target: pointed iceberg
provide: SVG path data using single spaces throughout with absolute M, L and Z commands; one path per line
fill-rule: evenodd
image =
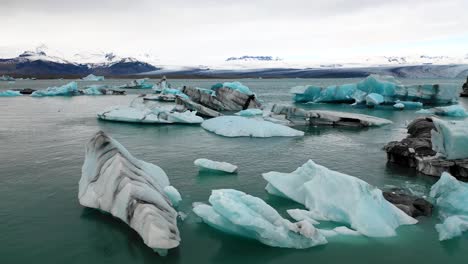
M 109 213 L 126 223 L 140 235 L 146 245 L 161 254 L 165 254 L 167 250 L 178 246 L 180 242 L 179 231 L 177 227 L 177 213 L 172 206 L 171 201 L 164 190 L 170 185 L 167 175 L 160 167 L 137 159 L 130 154 L 121 144 L 104 133 L 100 131 L 87 143 L 85 160 L 82 169 L 82 174 L 79 184 L 79 191 L 78 196 L 80 204 L 84 206 L 101 210 Z
M 200 203 L 196 203 L 193 209 L 194 213 L 202 218 L 203 222 L 214 228 L 226 233 L 243 237 L 257 240 L 264 244 L 275 247 L 290 248 L 307 248 L 328 243 L 326 239 L 310 222 L 304 221 L 293 223 L 286 219 L 282 218 L 280 214 L 273 208 L 259 198 L 244 193 L 236 190 L 228 189 L 222 189 L 220 190 L 213 190 L 209 199 L 210 205 Z
M 274 172 L 264 173 L 263 176 L 268 183 L 266 190 L 271 194 L 289 198 L 304 205 L 311 213 L 316 220 L 322 220 L 333 221 L 349 225 L 352 228 L 362 234 L 371 237 L 387 237 L 396 235 L 396 229 L 401 225 L 415 224 L 418 221 L 409 216 L 392 204 L 385 200 L 381 190 L 355 177 L 340 173 L 319 165 L 310 160 L 292 173 L 284 173 Z
M 288 137 L 303 136 L 304 132 L 282 125 L 258 119 L 255 119 L 238 116 L 221 116 L 204 121 L 201 126 L 205 129 L 219 135 L 229 137 L 272 137 L 279 136 Z
M 97 76 L 93 74 L 89 74 L 88 76 L 82 78 L 83 81 L 104 81 L 104 76 Z
M 39 90 L 35 91 L 30 95 L 34 97 L 55 96 L 70 96 L 79 95 L 78 87 L 76 82 L 71 82 L 62 86 L 54 87 L 50 87 L 44 90 Z

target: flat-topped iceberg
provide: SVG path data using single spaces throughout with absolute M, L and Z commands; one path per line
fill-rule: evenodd
M 11 97 L 20 96 L 23 95 L 19 92 L 21 91 L 6 90 L 4 91 L 0 91 L 0 97 Z
M 398 100 L 407 101 L 418 101 L 426 104 L 443 104 L 457 102 L 460 89 L 456 84 L 434 84 L 412 85 L 402 85 L 394 78 L 390 76 L 385 76 L 371 75 L 358 83 L 339 85 L 334 85 L 326 87 L 310 86 L 302 86 L 294 87 L 289 91 L 294 95 L 293 100 L 297 102 L 355 102 L 360 103 L 370 99 L 374 100 L 376 96 L 366 97 L 372 94 L 378 94 L 383 97 L 383 102 L 388 103 L 393 103 Z
M 88 76 L 82 78 L 83 81 L 104 81 L 104 76 L 97 76 L 93 74 L 89 74 Z
M 445 121 L 438 118 L 431 118 L 434 124 L 435 128 L 431 132 L 431 136 L 432 146 L 433 150 L 439 153 L 447 159 L 463 159 L 468 158 L 468 121 Z
M 424 105 L 420 102 L 407 101 L 403 101 L 397 100 L 393 106 L 394 108 L 399 109 L 413 110 L 422 108 L 423 106 Z
M 202 158 L 194 161 L 194 165 L 198 166 L 201 169 L 211 170 L 227 172 L 228 173 L 233 173 L 237 172 L 238 167 L 232 164 L 225 162 L 212 161 L 212 160 Z
M 34 97 L 55 96 L 70 96 L 79 95 L 78 87 L 76 82 L 71 82 L 62 86 L 55 87 L 51 87 L 47 88 L 47 89 L 34 91 L 34 92 L 30 95 Z
M 468 208 L 467 204 L 468 198 L 468 183 L 464 183 L 459 181 L 448 173 L 444 172 L 438 182 L 432 186 L 430 194 L 431 197 L 435 198 L 435 203 L 439 210 L 439 214 L 443 222 L 435 226 L 439 234 L 439 240 L 445 240 L 460 236 L 463 232 L 468 230 Z
M 292 126 L 297 125 L 320 126 L 346 126 L 361 127 L 380 126 L 393 123 L 392 121 L 385 119 L 367 115 L 335 111 L 319 110 L 306 110 L 290 106 L 274 104 L 271 110 L 270 116 L 273 118 L 282 119 L 286 119 Z
M 417 111 L 416 113 L 421 114 L 432 114 L 441 116 L 460 117 L 467 117 L 468 115 L 468 114 L 464 107 L 458 104 L 448 106 L 440 107 L 436 107 L 429 109 L 425 109 Z
M 156 107 L 151 109 L 149 108 L 140 108 L 128 106 L 114 106 L 97 114 L 98 118 L 103 120 L 116 121 L 138 123 L 176 123 L 199 124 L 203 122 L 203 118 L 197 116 L 195 111 L 189 111 L 179 112 L 169 107 Z
M 396 235 L 396 229 L 401 225 L 415 224 L 418 221 L 409 216 L 385 199 L 382 194 L 381 190 L 373 186 L 358 178 L 334 171 L 319 165 L 310 160 L 308 162 L 291 173 L 268 172 L 263 174 L 263 177 L 268 183 L 266 190 L 271 194 L 289 198 L 305 206 L 311 213 L 311 217 L 317 220 L 333 221 L 349 225 L 353 229 L 364 235 L 372 237 L 387 237 Z
M 255 119 L 238 116 L 222 116 L 203 121 L 201 126 L 207 130 L 222 136 L 231 137 L 272 137 L 279 136 L 288 137 L 303 136 L 304 132 L 282 125 L 258 119 Z
M 273 208 L 259 198 L 244 193 L 236 190 L 228 189 L 222 189 L 220 190 L 213 190 L 209 200 L 211 205 L 196 203 L 193 209 L 194 213 L 200 217 L 205 223 L 214 228 L 226 233 L 243 237 L 257 240 L 264 244 L 275 247 L 290 248 L 307 248 L 328 243 L 326 239 L 310 222 L 304 221 L 293 223 L 286 219 L 282 218 L 280 214 Z
M 101 210 L 109 213 L 126 223 L 140 235 L 146 245 L 163 255 L 170 249 L 178 246 L 181 240 L 177 226 L 177 213 L 164 189 L 170 185 L 167 175 L 160 167 L 135 158 L 117 141 L 100 131 L 92 137 L 86 145 L 86 154 L 79 183 L 79 191 L 78 196 L 80 204 L 84 206 Z

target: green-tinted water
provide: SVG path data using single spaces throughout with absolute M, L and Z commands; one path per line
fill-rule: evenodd
M 269 171 L 291 172 L 309 159 L 332 169 L 356 176 L 382 188 L 389 185 L 405 187 L 424 194 L 436 179 L 417 174 L 412 170 L 386 164 L 386 154 L 381 149 L 386 142 L 405 137 L 405 122 L 416 117 L 413 111 L 403 111 L 359 109 L 344 105 L 298 105 L 305 108 L 324 108 L 363 113 L 391 119 L 395 124 L 380 128 L 370 129 L 308 128 L 303 138 L 224 138 L 205 131 L 198 126 L 168 125 L 139 125 L 98 121 L 95 116 L 98 111 L 116 104 L 128 104 L 136 95 L 123 96 L 34 98 L 28 97 L 0 98 L 0 263 L 254 263 L 443 263 L 467 263 L 468 235 L 443 243 L 439 243 L 434 226 L 438 221 L 437 217 L 421 218 L 418 225 L 399 228 L 397 237 L 381 239 L 348 237 L 331 239 L 328 245 L 304 250 L 271 248 L 257 242 L 223 234 L 203 224 L 191 211 L 191 203 L 198 201 L 206 201 L 212 189 L 233 188 L 262 198 L 286 217 L 285 210 L 301 206 L 288 200 L 268 195 L 264 190 L 266 183 L 260 174 Z M 182 243 L 179 248 L 170 251 L 168 257 L 162 258 L 145 246 L 137 234 L 115 218 L 80 206 L 77 199 L 78 183 L 84 158 L 84 144 L 98 129 L 107 132 L 120 142 L 136 157 L 161 166 L 184 199 L 179 209 L 188 214 L 187 220 L 179 222 Z M 315 80 L 283 79 L 279 80 L 242 80 L 266 103 L 290 103 L 289 87 L 304 84 L 338 84 L 357 81 L 353 79 Z M 230 162 L 240 166 L 238 175 L 199 174 L 192 161 L 202 157 Z M 0 81 L 0 89 L 15 88 L 44 88 L 48 86 L 62 84 L 67 81 L 52 80 L 48 81 L 18 81 L 12 84 Z M 218 80 L 178 80 L 171 82 L 176 86 L 184 84 L 209 87 Z M 463 80 L 402 80 L 407 83 L 455 82 L 461 84 Z M 124 80 L 109 80 L 104 83 L 121 84 Z M 462 104 L 468 108 L 468 101 L 462 99 Z

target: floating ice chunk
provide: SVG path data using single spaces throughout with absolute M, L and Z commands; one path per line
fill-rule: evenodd
M 317 225 L 320 223 L 316 220 L 326 220 L 321 217 L 323 216 L 318 216 L 312 212 L 310 211 L 298 209 L 290 209 L 286 212 L 296 221 L 307 221 L 311 224 L 313 225 Z
M 104 79 L 104 76 L 98 76 L 91 74 L 90 74 L 87 76 L 82 78 L 83 81 L 104 81 L 105 77 Z
M 178 89 L 168 88 L 166 88 L 162 90 L 161 94 L 165 94 L 167 95 L 171 94 L 177 96 L 184 97 L 182 98 L 188 99 L 189 97 L 181 91 Z
M 440 154 L 447 159 L 461 159 L 468 158 L 468 121 L 445 121 L 438 118 L 432 118 L 435 128 L 431 132 L 432 149 Z
M 87 86 L 83 91 L 84 94 L 87 95 L 105 95 L 106 93 L 106 85 L 89 85 L 91 86 Z
M 80 204 L 84 206 L 101 210 L 110 213 L 127 224 L 139 234 L 147 246 L 162 254 L 166 253 L 168 249 L 176 247 L 180 244 L 179 231 L 177 227 L 177 213 L 164 191 L 165 187 L 169 186 L 169 181 L 167 176 L 161 168 L 153 164 L 136 159 L 118 142 L 100 131 L 87 143 L 85 160 L 82 169 L 82 174 L 79 184 L 79 191 L 78 196 Z
M 442 223 L 435 226 L 439 234 L 439 240 L 446 240 L 461 235 L 463 232 L 468 230 L 468 206 L 466 206 L 466 202 L 468 199 L 468 183 L 464 183 L 459 181 L 448 173 L 444 172 L 436 183 L 431 188 L 430 196 L 436 199 L 435 203 L 439 210 L 439 213 L 443 221 Z
M 464 117 L 468 116 L 468 114 L 464 107 L 458 104 L 454 104 L 456 105 L 452 105 L 443 107 L 437 107 L 429 109 L 424 109 L 416 112 L 416 113 L 423 114 L 433 114 L 443 116 L 460 117 Z
M 159 108 L 149 109 L 145 108 L 141 109 L 133 107 L 121 106 L 115 106 L 107 110 L 101 112 L 97 114 L 98 118 L 105 120 L 114 121 L 128 122 L 139 123 L 177 123 L 198 124 L 203 122 L 203 118 L 197 116 L 195 111 L 190 111 L 178 112 L 163 108 Z
M 194 165 L 198 166 L 200 169 L 204 169 L 221 171 L 229 173 L 233 173 L 237 172 L 238 167 L 229 163 L 225 162 L 212 161 L 212 160 L 201 158 L 203 159 L 198 159 L 194 161 Z
M 210 205 L 195 203 L 193 210 L 204 222 L 212 227 L 229 234 L 236 235 L 257 240 L 267 245 L 275 247 L 292 248 L 307 248 L 327 243 L 325 237 L 307 221 L 293 223 L 281 217 L 277 211 L 262 200 L 256 197 L 231 189 L 224 189 L 220 190 L 213 190 L 209 199 Z
M 246 86 L 239 82 L 227 82 L 223 83 L 222 87 L 228 87 L 228 88 L 236 90 L 244 94 L 249 95 L 253 95 L 254 93 Z
M 396 103 L 404 106 L 404 109 L 408 110 L 412 110 L 419 109 L 423 107 L 423 104 L 420 102 L 407 101 L 403 101 L 397 100 Z
M 290 93 L 294 95 L 293 100 L 296 102 L 315 102 L 320 96 L 322 91 L 322 87 L 312 86 L 297 86 L 290 89 Z
M 384 199 L 381 190 L 357 178 L 328 169 L 310 160 L 292 173 L 284 173 L 274 172 L 264 173 L 263 176 L 268 182 L 266 189 L 269 193 L 289 198 L 297 202 L 302 204 L 312 212 L 316 220 L 323 219 L 348 224 L 355 230 L 364 235 L 372 237 L 384 237 L 396 235 L 395 229 L 401 225 L 414 224 L 418 221 L 407 215 L 395 206 Z
M 168 186 L 164 187 L 164 192 L 171 202 L 172 205 L 176 207 L 182 200 L 181 196 L 177 189 L 172 186 Z
M 148 78 L 144 78 L 142 79 L 138 79 L 134 80 L 129 83 L 119 87 L 119 88 L 130 89 L 152 89 L 154 85 L 153 84 L 149 82 Z
M 10 97 L 21 96 L 22 94 L 21 95 L 20 91 L 7 90 L 5 91 L 0 91 L 0 97 Z
M 400 110 L 405 108 L 405 105 L 402 103 L 400 102 L 393 105 L 393 107 L 397 109 L 401 109 Z
M 243 110 L 236 113 L 234 114 L 245 117 L 249 117 L 261 115 L 263 114 L 263 111 L 260 109 L 245 109 L 247 110 Z
M 216 134 L 228 137 L 265 137 L 284 136 L 286 137 L 303 136 L 304 132 L 296 130 L 286 126 L 266 121 L 236 116 L 222 116 L 207 120 L 202 123 L 203 128 Z
M 344 226 L 340 226 L 333 229 L 318 229 L 320 233 L 326 237 L 327 238 L 334 237 L 339 235 L 356 236 L 360 236 L 361 234 L 357 231 L 356 231 Z
M 70 83 L 57 87 L 50 87 L 44 90 L 38 90 L 32 93 L 31 96 L 35 97 L 52 96 L 70 96 L 77 95 L 79 94 L 78 87 L 76 82 L 70 82 Z
M 384 101 L 384 97 L 382 95 L 375 93 L 370 93 L 365 97 L 366 101 L 366 104 L 370 106 L 374 106 L 382 104 Z

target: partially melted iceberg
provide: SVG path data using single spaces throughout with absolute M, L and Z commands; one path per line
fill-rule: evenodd
M 238 116 L 221 116 L 207 120 L 205 120 L 201 125 L 204 129 L 222 136 L 231 137 L 272 137 L 279 136 L 288 137 L 303 136 L 304 132 L 282 125 L 262 120 L 249 118 Z
M 399 109 L 413 110 L 422 108 L 423 106 L 424 105 L 420 102 L 407 101 L 403 101 L 397 100 L 393 106 L 394 108 Z
M 54 87 L 50 87 L 44 90 L 38 90 L 32 93 L 31 96 L 35 97 L 54 96 L 70 96 L 79 95 L 78 87 L 76 82 L 71 82 L 62 86 Z
M 161 107 L 157 107 L 152 109 L 148 108 L 140 108 L 128 106 L 115 106 L 97 114 L 98 118 L 104 120 L 125 122 L 138 123 L 164 123 L 168 124 L 173 123 L 199 124 L 203 122 L 203 118 L 197 116 L 195 111 L 189 111 L 179 112 L 172 109 Z
M 197 159 L 194 161 L 194 165 L 195 165 L 201 169 L 211 170 L 227 172 L 228 173 L 233 173 L 237 172 L 238 167 L 232 164 L 225 162 L 214 161 L 212 160 L 201 158 L 202 159 Z
M 424 109 L 416 112 L 416 113 L 421 114 L 431 114 L 443 116 L 458 117 L 467 117 L 468 115 L 468 114 L 464 107 L 458 104 L 448 106 L 440 107 L 436 107 L 429 109 Z
M 417 101 L 430 104 L 443 104 L 456 102 L 461 88 L 455 84 L 434 84 L 412 85 L 402 85 L 394 78 L 390 76 L 385 76 L 371 75 L 358 83 L 339 85 L 334 85 L 326 87 L 310 86 L 303 86 L 293 87 L 290 92 L 294 95 L 293 100 L 297 102 L 355 102 L 360 103 L 366 101 L 368 95 L 373 94 L 378 94 L 382 96 L 385 103 L 393 103 L 398 100 L 407 101 Z
M 236 235 L 257 240 L 264 244 L 275 247 L 290 248 L 307 248 L 327 243 L 326 238 L 312 225 L 308 222 L 304 221 L 293 223 L 286 219 L 282 218 L 276 210 L 259 198 L 244 193 L 236 190 L 228 189 L 223 189 L 219 190 L 213 190 L 209 200 L 211 205 L 196 203 L 193 209 L 194 213 L 200 217 L 205 223 L 214 228 L 229 234 Z
M 371 237 L 387 237 L 396 235 L 396 229 L 401 225 L 415 224 L 418 221 L 409 216 L 395 206 L 384 199 L 381 190 L 355 177 L 331 170 L 310 160 L 292 173 L 284 173 L 274 172 L 264 173 L 263 176 L 268 183 L 266 190 L 271 194 L 289 198 L 304 205 L 310 212 L 310 217 L 316 220 L 334 221 L 348 225 L 356 231 L 364 235 Z
M 83 81 L 104 81 L 104 76 L 97 76 L 93 74 L 89 74 L 88 76 L 82 78 Z
M 19 92 L 21 91 L 6 90 L 4 91 L 0 91 L 0 97 L 11 97 L 20 96 L 23 95 Z
M 435 203 L 439 210 L 439 214 L 443 222 L 435 226 L 439 234 L 439 240 L 447 240 L 461 235 L 463 232 L 468 230 L 468 208 L 467 204 L 468 198 L 468 183 L 464 183 L 459 181 L 448 173 L 444 172 L 438 181 L 432 186 L 430 194 L 431 197 L 435 198 Z
M 438 118 L 431 118 L 434 124 L 435 128 L 431 131 L 431 135 L 432 149 L 437 152 L 447 159 L 451 160 L 456 159 L 463 159 L 468 158 L 468 121 L 445 121 Z
M 101 210 L 109 213 L 126 223 L 140 235 L 146 245 L 163 255 L 169 249 L 177 247 L 181 241 L 177 224 L 177 213 L 172 204 L 164 189 L 170 185 L 167 175 L 160 167 L 135 158 L 119 143 L 100 130 L 87 144 L 85 160 L 82 169 L 82 174 L 79 184 L 79 191 L 78 196 L 80 204 L 84 206 Z

